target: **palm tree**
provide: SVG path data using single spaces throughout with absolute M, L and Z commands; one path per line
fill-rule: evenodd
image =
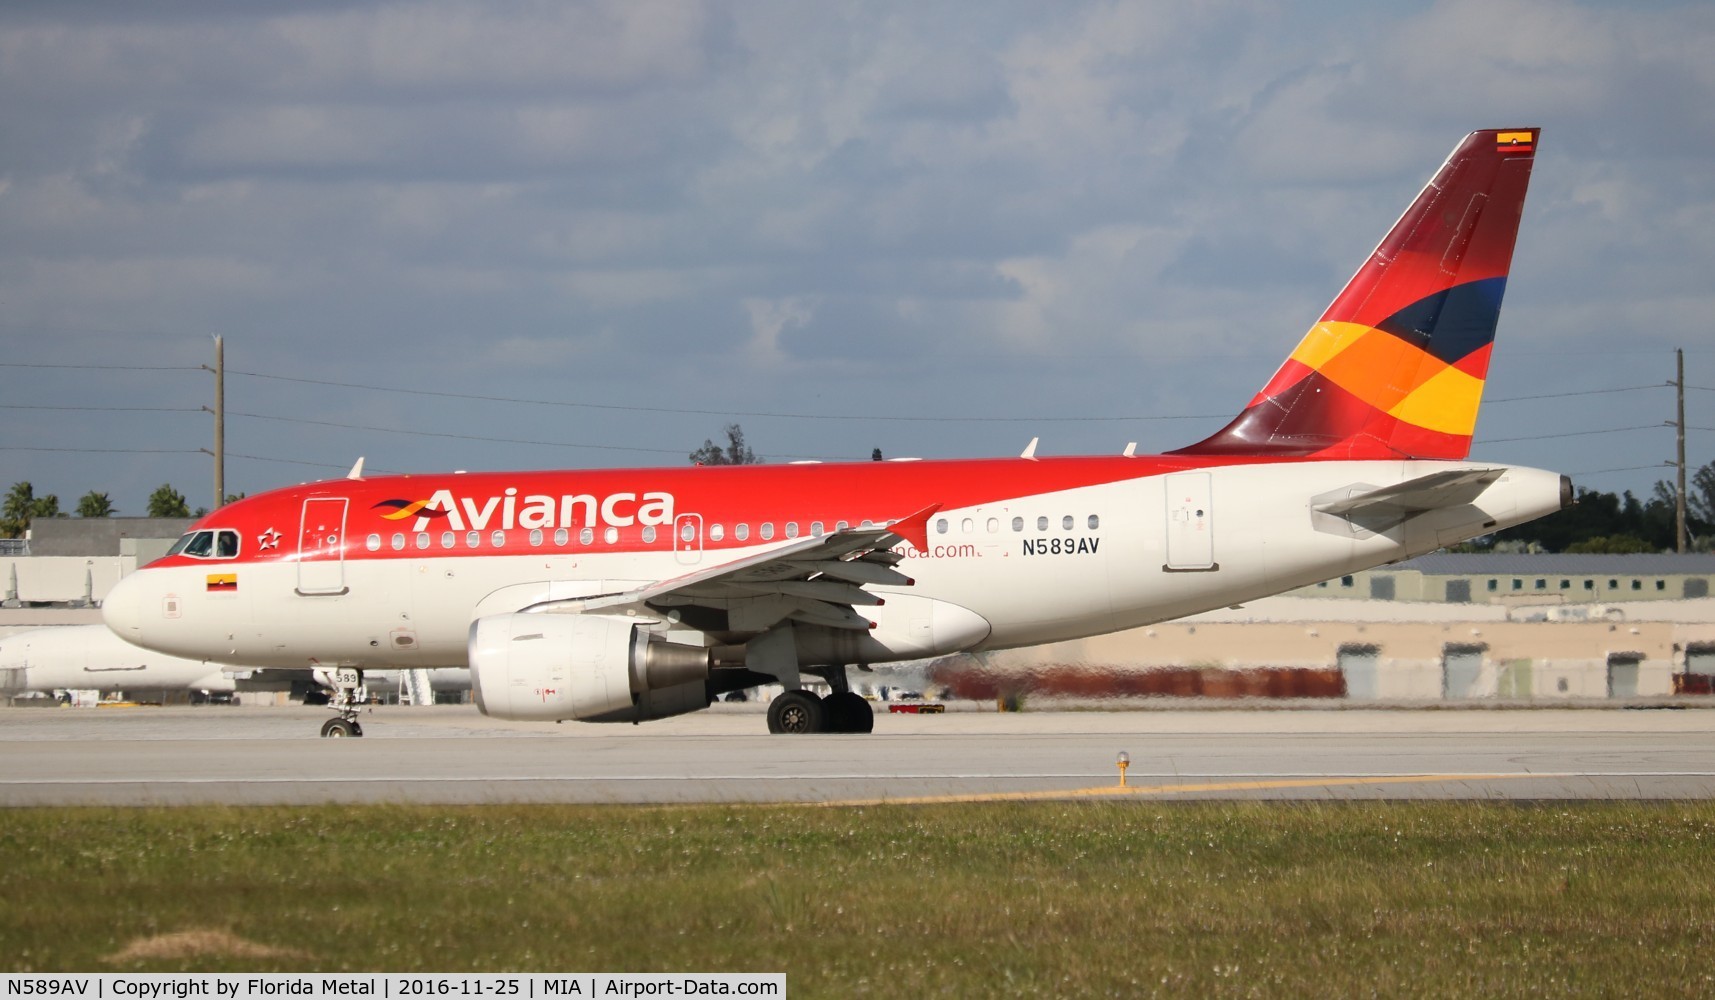
M 107 493 L 99 493 L 92 490 L 79 499 L 77 510 L 77 516 L 87 518 L 99 518 L 108 517 L 117 512 Z
M 165 482 L 150 495 L 147 511 L 149 517 L 160 518 L 186 518 L 192 515 L 184 496 Z
M 32 484 L 27 481 L 21 481 L 14 484 L 6 494 L 3 502 L 0 502 L 0 536 L 11 538 L 21 537 L 28 528 L 36 506 L 36 500 Z

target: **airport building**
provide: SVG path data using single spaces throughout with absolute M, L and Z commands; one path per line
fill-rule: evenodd
M 9 540 L 0 550 L 0 606 L 94 606 L 122 576 L 164 555 L 194 520 L 187 518 L 37 518 L 23 539 Z
M 1715 554 L 1473 554 L 1439 553 L 1329 580 L 1295 591 L 1300 596 L 1371 600 L 1520 605 L 1525 604 L 1551 605 L 1697 599 L 1710 596 L 1710 581 L 1715 578 Z

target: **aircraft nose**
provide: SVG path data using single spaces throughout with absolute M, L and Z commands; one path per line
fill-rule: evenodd
M 119 580 L 102 601 L 103 619 L 110 630 L 122 638 L 135 643 L 141 641 L 144 616 L 144 606 L 146 585 L 136 573 Z

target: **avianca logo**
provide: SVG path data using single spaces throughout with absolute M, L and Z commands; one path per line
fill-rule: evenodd
M 432 523 L 444 520 L 446 529 L 455 530 L 566 528 L 588 526 L 670 525 L 674 519 L 674 495 L 663 492 L 621 492 L 599 497 L 587 494 L 554 496 L 537 494 L 519 496 L 517 488 L 508 488 L 503 495 L 484 498 L 460 497 L 446 489 L 438 490 L 427 500 L 388 499 L 374 504 L 372 510 L 389 509 L 382 517 L 396 522 L 415 516 L 414 532 L 426 531 Z

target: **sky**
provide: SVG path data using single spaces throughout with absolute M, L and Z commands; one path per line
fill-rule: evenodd
M 0 9 L 0 488 L 25 480 L 69 506 L 94 489 L 131 515 L 165 482 L 199 505 L 212 503 L 213 336 L 225 340 L 229 493 L 342 475 L 360 455 L 371 472 L 675 465 L 733 421 L 766 460 L 1004 456 L 1040 436 L 1039 455 L 1167 451 L 1216 431 L 1261 387 L 1464 133 L 1487 127 L 1543 127 L 1472 457 L 1568 472 L 1584 487 L 1646 494 L 1674 454 L 1674 348 L 1685 348 L 1689 467 L 1715 461 L 1715 5 L 1472 0 L 1424 3 L 799 2 L 119 3 L 18 1 Z

